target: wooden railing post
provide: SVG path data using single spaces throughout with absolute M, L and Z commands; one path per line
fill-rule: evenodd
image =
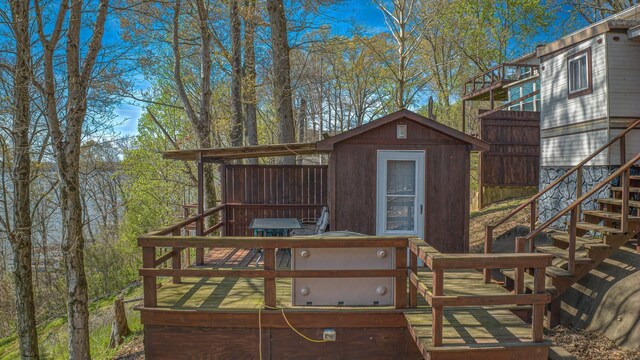
M 145 307 L 157 307 L 157 299 L 156 276 L 143 276 L 143 296 L 144 300 L 143 302 Z M 143 259 L 142 263 L 143 267 L 148 269 L 155 268 L 155 247 L 143 247 L 142 251 Z
M 396 247 L 395 250 L 395 268 L 404 270 L 403 275 L 395 277 L 395 305 L 396 309 L 402 309 L 407 307 L 407 264 L 407 247 Z
M 575 271 L 575 264 L 576 240 L 577 234 L 576 236 L 577 227 L 576 229 L 577 223 L 577 207 L 575 207 L 570 211 L 569 233 L 569 237 L 568 258 L 568 271 L 573 275 Z
M 488 254 L 492 253 L 493 239 L 493 226 L 489 225 L 485 225 L 485 235 L 484 254 Z M 484 282 L 487 284 L 491 282 L 491 269 L 484 268 L 483 270 Z
M 514 287 L 514 291 L 516 294 L 520 294 L 524 293 L 524 267 L 518 267 L 514 269 L 514 278 L 515 276 L 514 283 L 515 283 Z M 515 253 L 524 253 L 525 241 L 527 240 L 523 237 L 516 237 L 515 248 Z
M 531 202 L 530 209 L 530 232 L 534 232 L 536 225 L 537 217 L 536 200 L 535 200 Z M 530 240 L 529 247 L 529 252 L 533 253 L 535 250 L 535 242 L 533 238 Z
M 533 304 L 532 323 L 532 340 L 535 342 L 542 342 L 544 338 L 543 337 L 543 324 L 544 318 L 545 304 L 541 303 Z M 546 291 L 545 277 L 546 267 L 539 267 L 535 268 L 534 279 L 534 288 L 533 292 L 536 294 L 544 294 Z
M 266 307 L 276 308 L 276 279 L 272 276 L 264 276 L 264 301 Z M 276 270 L 276 248 L 263 248 L 264 254 L 264 270 L 267 271 L 272 270 L 270 271 Z
M 577 170 L 576 177 L 576 199 L 579 199 L 582 195 L 583 174 L 583 169 L 581 165 Z M 578 204 L 576 208 L 577 212 L 577 218 L 580 218 L 581 214 L 581 204 Z
M 410 286 L 409 293 L 409 308 L 417 308 L 417 286 L 411 282 L 409 286 Z M 418 259 L 417 254 L 410 250 L 410 270 L 413 274 L 418 275 Z
M 172 268 L 175 269 L 181 269 L 182 267 L 182 263 L 181 259 L 182 253 L 183 248 L 172 248 Z M 175 284 L 177 284 L 181 283 L 181 277 L 179 276 L 173 276 L 171 281 Z M 172 232 L 173 237 L 174 236 L 180 236 L 181 234 L 181 229 L 177 229 Z
M 442 346 L 443 338 L 443 315 L 444 307 L 440 304 L 432 306 L 432 346 Z M 433 296 L 440 296 L 444 295 L 443 292 L 443 270 L 433 270 Z
M 202 215 L 204 212 L 204 203 L 205 199 L 204 188 L 204 164 L 202 161 L 201 155 L 202 154 L 198 153 L 197 172 L 198 181 L 197 192 L 197 211 L 200 216 L 196 221 L 196 236 L 203 236 L 204 228 L 204 218 Z M 196 265 L 204 265 L 204 248 L 197 247 L 196 250 Z
M 622 194 L 621 217 L 621 230 L 626 233 L 628 230 L 629 201 L 630 194 L 629 193 L 630 169 L 628 168 L 620 175 L 622 190 Z

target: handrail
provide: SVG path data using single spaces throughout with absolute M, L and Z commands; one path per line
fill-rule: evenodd
M 532 342 L 543 342 L 543 329 L 544 307 L 552 299 L 545 289 L 545 278 L 546 268 L 552 264 L 553 255 L 540 253 L 528 254 L 442 254 L 420 239 L 412 239 L 410 243 L 409 294 L 410 307 L 415 307 L 417 303 L 416 297 L 419 292 L 432 307 L 432 346 L 443 346 L 443 325 L 444 307 L 478 306 L 497 305 L 533 305 L 532 319 Z M 527 294 L 522 291 L 518 291 L 513 294 L 487 295 L 467 295 L 449 296 L 444 294 L 445 270 L 478 269 L 498 269 L 507 268 L 524 269 L 525 267 L 534 269 L 534 286 L 533 293 Z M 433 284 L 431 289 L 418 277 L 417 258 L 422 260 L 433 272 Z
M 640 161 L 640 152 L 638 154 L 603 180 L 572 203 L 564 209 L 559 212 L 544 223 L 533 230 L 523 237 L 525 240 L 529 240 L 540 233 L 549 226 L 571 211 L 595 193 L 614 179 L 626 171 L 637 162 Z
M 576 210 L 572 217 L 572 221 L 575 223 L 580 216 L 580 204 L 587 198 L 582 196 L 582 167 L 616 142 L 620 141 L 620 164 L 625 163 L 626 153 L 625 136 L 640 124 L 640 119 L 636 119 L 635 121 L 619 134 L 611 139 L 605 144 L 592 153 L 571 169 L 540 191 L 521 204 L 501 219 L 496 222 L 485 226 L 485 234 L 484 253 L 492 253 L 493 233 L 494 229 L 503 224 L 525 208 L 530 206 L 530 232 L 536 230 L 537 213 L 536 208 L 536 201 L 543 195 L 573 174 L 577 172 L 576 189 L 576 196 L 583 201 L 576 201 L 576 206 L 571 208 Z M 545 226 L 544 229 L 572 209 L 568 209 L 567 211 L 553 217 L 553 221 Z M 484 271 L 485 282 L 490 282 L 491 276 L 490 271 Z M 516 248 L 523 252 L 523 243 L 516 242 Z M 535 244 L 532 240 L 530 243 L 530 252 L 533 252 Z M 623 227 L 627 226 L 626 216 L 623 215 Z M 599 189 L 607 183 L 600 183 L 596 190 Z M 539 234 L 542 230 L 534 233 L 531 237 Z M 570 261 L 570 267 L 573 267 L 573 261 Z M 588 193 L 593 195 L 593 192 Z
M 624 131 L 613 138 L 575 166 L 569 171 L 560 177 L 526 201 L 500 220 L 490 225 L 495 228 L 504 223 L 517 213 L 539 198 L 549 190 L 557 185 L 602 152 L 624 136 L 640 124 L 640 119 L 638 119 L 628 127 Z
M 157 307 L 157 277 L 172 277 L 175 284 L 179 283 L 182 277 L 223 277 L 264 278 L 264 297 L 265 307 L 276 307 L 276 278 L 368 278 L 391 277 L 395 278 L 394 289 L 394 304 L 397 309 L 407 308 L 407 249 L 409 245 L 409 236 L 393 236 L 323 237 L 215 237 L 195 236 L 191 237 L 179 236 L 143 236 L 138 239 L 138 246 L 142 248 L 143 262 L 138 274 L 143 277 L 144 307 Z M 361 247 L 380 248 L 391 247 L 395 249 L 394 268 L 315 270 L 301 270 L 279 269 L 276 264 L 276 248 L 363 248 Z M 174 262 L 172 268 L 157 269 L 157 266 L 172 257 L 166 255 L 156 259 L 156 247 L 170 247 L 171 253 L 179 257 L 182 250 L 192 247 L 202 248 L 211 247 L 262 248 L 264 252 L 262 268 L 251 269 L 243 268 L 190 268 L 184 269 Z
M 527 64 L 505 63 L 501 63 L 485 71 L 466 80 L 464 84 L 463 94 L 466 95 L 472 93 L 476 91 L 476 84 L 481 83 L 482 85 L 480 89 L 484 89 L 487 88 L 485 80 L 486 77 L 490 77 L 490 82 L 489 80 L 488 85 L 490 85 L 497 81 L 501 81 L 506 79 L 506 68 L 530 68 L 532 73 L 537 69 L 539 73 L 539 65 L 535 64 Z M 470 85 L 472 85 L 472 88 L 469 92 L 468 87 Z M 483 79 L 479 83 L 478 79 Z M 495 75 L 496 70 L 499 74 Z

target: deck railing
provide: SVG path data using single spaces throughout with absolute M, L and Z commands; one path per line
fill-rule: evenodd
M 570 235 L 569 240 L 569 272 L 573 273 L 575 269 L 576 225 L 581 216 L 581 206 L 591 196 L 608 184 L 617 177 L 621 176 L 622 196 L 622 205 L 621 230 L 627 232 L 629 207 L 629 191 L 630 167 L 640 160 L 640 153 L 627 162 L 626 157 L 626 135 L 640 125 L 640 118 L 623 131 L 598 149 L 560 177 L 496 222 L 485 226 L 485 235 L 484 250 L 486 254 L 492 253 L 494 230 L 501 225 L 526 208 L 530 208 L 529 224 L 530 232 L 524 237 L 516 238 L 515 252 L 525 252 L 525 241 L 529 241 L 529 252 L 535 252 L 534 237 L 548 228 L 568 213 L 570 213 L 570 218 L 568 230 Z M 574 173 L 576 174 L 576 200 L 564 209 L 540 226 L 536 226 L 538 221 L 537 200 L 543 195 L 550 191 Z M 611 148 L 615 143 L 619 143 L 620 168 L 583 195 L 583 167 L 590 161 L 607 149 Z M 523 275 L 516 273 L 516 289 L 522 289 L 523 283 Z M 484 275 L 486 284 L 491 281 L 491 275 L 489 270 L 485 270 Z
M 181 277 L 221 277 L 262 278 L 264 282 L 264 304 L 269 307 L 276 307 L 276 278 L 360 278 L 391 277 L 395 278 L 395 295 L 394 304 L 397 309 L 407 308 L 407 259 L 408 237 L 371 236 L 355 237 L 219 237 L 194 236 L 171 236 L 155 234 L 138 237 L 138 246 L 142 247 L 143 259 L 143 266 L 138 273 L 143 277 L 144 299 L 144 307 L 157 307 L 157 277 L 172 277 L 174 282 L 180 282 Z M 366 247 L 385 248 L 395 248 L 395 269 L 339 270 L 300 270 L 280 269 L 276 267 L 276 248 L 364 248 Z M 172 254 L 178 255 L 186 248 L 262 248 L 264 252 L 263 265 L 255 269 L 213 268 L 188 268 L 176 267 L 159 269 L 158 266 L 173 257 L 156 258 L 156 248 L 172 248 Z
M 524 64 L 504 63 L 496 66 L 478 75 L 467 80 L 464 85 L 464 92 L 463 96 L 473 94 L 481 90 L 490 88 L 494 85 L 503 81 L 516 81 L 539 75 L 539 65 L 531 64 Z
M 543 342 L 543 324 L 545 304 L 550 301 L 550 296 L 545 290 L 545 275 L 546 267 L 550 266 L 553 256 L 546 254 L 442 254 L 420 239 L 414 238 L 410 240 L 410 262 L 409 277 L 410 281 L 409 302 L 411 308 L 417 307 L 417 294 L 421 294 L 432 308 L 432 346 L 443 346 L 443 316 L 445 307 L 478 306 L 507 305 L 532 305 L 532 342 Z M 445 282 L 445 271 L 473 269 L 523 269 L 534 268 L 534 286 L 533 293 L 527 294 L 521 293 L 498 295 L 474 295 L 448 296 L 444 294 Z M 430 289 L 418 276 L 418 259 L 422 260 L 433 272 L 433 282 Z

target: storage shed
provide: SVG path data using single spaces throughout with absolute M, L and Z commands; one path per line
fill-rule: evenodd
M 488 150 L 488 143 L 407 110 L 401 110 L 361 126 L 316 143 L 317 150 L 330 152 L 328 184 L 329 194 L 328 203 L 331 216 L 330 226 L 332 230 L 345 230 L 374 235 L 414 235 L 422 238 L 442 252 L 468 252 L 470 197 L 470 152 Z
M 442 252 L 468 252 L 470 197 L 470 151 L 486 151 L 490 144 L 408 110 L 400 110 L 356 128 L 314 143 L 265 145 L 231 148 L 169 151 L 163 154 L 165 158 L 198 161 L 200 172 L 205 163 L 221 163 L 221 174 L 223 218 L 223 235 L 228 236 L 252 236 L 248 224 L 255 218 L 318 218 L 322 207 L 328 206 L 330 231 L 349 231 L 369 235 L 418 236 Z M 313 154 L 329 154 L 328 165 L 245 165 L 237 163 L 237 159 Z M 203 199 L 205 189 L 200 181 L 198 188 L 198 199 Z

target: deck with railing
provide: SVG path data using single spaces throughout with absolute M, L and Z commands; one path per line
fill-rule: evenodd
M 502 63 L 486 71 L 467 80 L 464 85 L 462 100 L 478 100 L 503 101 L 507 100 L 508 96 L 505 86 L 509 84 L 538 76 L 539 72 L 539 65 L 533 64 Z
M 221 237 L 222 220 L 208 227 L 204 225 L 208 216 L 224 220 L 225 205 L 192 216 L 178 224 L 139 237 L 138 242 L 143 254 L 143 265 L 139 272 L 143 278 L 144 305 L 140 308 L 149 354 L 172 356 L 158 332 L 187 327 L 202 329 L 237 328 L 258 330 L 260 335 L 272 328 L 301 327 L 312 333 L 320 328 L 354 328 L 405 331 L 415 343 L 415 354 L 409 357 L 437 358 L 458 351 L 487 355 L 507 349 L 521 353 L 524 358 L 545 358 L 549 343 L 543 340 L 543 308 L 549 297 L 539 279 L 544 279 L 545 267 L 551 264 L 551 256 L 544 254 L 442 254 L 420 239 L 403 236 L 307 237 Z M 394 279 L 394 306 L 293 306 L 291 302 L 291 278 L 366 278 L 385 277 Z M 292 270 L 287 249 L 314 248 L 366 248 L 394 248 L 394 266 L 390 269 L 347 270 L 343 269 L 315 270 Z M 536 287 L 532 293 L 511 293 L 495 282 L 485 283 L 480 269 L 520 269 L 535 268 Z M 194 222 L 198 232 L 208 235 L 190 236 Z M 264 254 L 260 261 L 252 249 L 263 249 Z M 196 261 L 191 265 L 190 249 L 195 249 Z M 418 258 L 426 265 L 419 267 Z

